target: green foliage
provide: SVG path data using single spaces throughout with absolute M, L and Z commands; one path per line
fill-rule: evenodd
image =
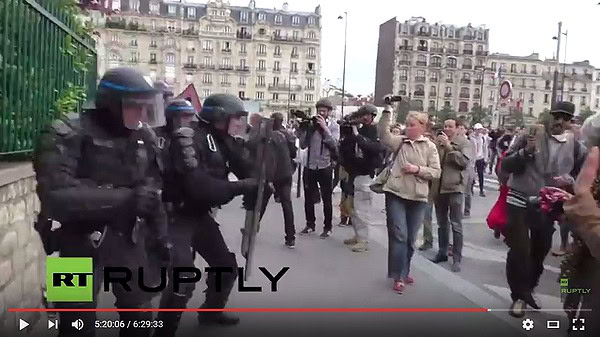
M 590 108 L 586 106 L 587 107 L 578 114 L 579 118 L 578 118 L 581 123 L 596 113 L 597 112 L 590 109 Z
M 56 117 L 60 117 L 65 115 L 76 111 L 79 104 L 84 102 L 87 98 L 86 91 L 86 87 L 72 85 L 74 84 L 68 81 L 66 89 L 64 89 L 61 95 L 55 103 L 55 110 L 57 113 Z
M 537 123 L 546 125 L 552 118 L 551 114 L 550 113 L 550 109 L 546 108 L 544 110 L 538 117 Z
M 481 109 L 480 105 L 475 107 L 474 106 L 471 112 L 471 124 L 473 125 L 477 123 L 482 123 L 483 125 L 487 119 L 488 121 L 488 109 L 486 108 Z
M 435 114 L 438 123 L 440 123 L 448 119 L 456 119 L 457 117 L 457 113 L 452 108 L 448 106 L 444 106 L 442 109 Z

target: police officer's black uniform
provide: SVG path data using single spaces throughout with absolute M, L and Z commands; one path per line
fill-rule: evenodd
M 102 271 L 105 266 L 128 267 L 132 272 L 132 279 L 129 284 L 133 291 L 128 292 L 121 286 L 113 284 L 112 291 L 116 298 L 115 307 L 120 308 L 145 308 L 150 306 L 149 294 L 138 288 L 138 267 L 146 266 L 147 259 L 144 241 L 145 230 L 153 230 L 157 250 L 165 253 L 164 259 L 168 260 L 166 241 L 166 218 L 160 199 L 160 162 L 156 152 L 154 135 L 149 127 L 143 127 L 142 122 L 158 122 L 157 115 L 151 113 L 163 108 L 154 105 L 156 92 L 150 82 L 138 72 L 130 68 L 118 68 L 107 71 L 98 86 L 95 109 L 82 114 L 79 122 L 57 120 L 41 134 L 34 158 L 34 166 L 37 176 L 37 191 L 43 208 L 48 217 L 61 223 L 59 249 L 60 257 L 93 257 L 95 301 L 88 303 L 56 303 L 56 307 L 73 308 L 95 308 L 97 304 L 97 295 L 102 284 Z M 60 312 L 59 336 L 95 336 L 94 323 L 97 315 L 93 312 Z M 122 320 L 151 320 L 153 314 L 146 312 L 119 312 Z M 149 329 L 121 329 L 120 336 L 149 336 Z M 79 331 L 70 324 L 77 319 L 83 320 L 83 330 Z M 137 122 L 138 130 L 129 129 Z M 149 119 L 141 118 L 146 112 Z
M 249 175 L 251 168 L 242 154 L 243 148 L 226 131 L 230 118 L 247 116 L 242 103 L 237 97 L 225 94 L 216 94 L 207 98 L 199 115 L 199 121 L 190 128 L 181 128 L 174 133 L 169 150 L 171 161 L 170 165 L 173 169 L 165 179 L 172 183 L 167 184 L 165 193 L 169 196 L 168 202 L 174 206 L 169 228 L 169 236 L 173 243 L 172 264 L 177 267 L 194 266 L 194 254 L 190 248 L 199 253 L 209 266 L 231 268 L 231 272 L 222 273 L 220 287 L 216 286 L 216 278 L 214 273 L 208 274 L 206 296 L 203 308 L 224 308 L 237 276 L 237 264 L 235 256 L 228 248 L 219 229 L 219 225 L 210 214 L 212 208 L 227 204 L 236 196 L 256 191 L 257 180 L 252 178 L 243 179 Z M 195 285 L 191 283 L 183 284 L 179 293 L 175 293 L 172 286 L 168 286 L 161 298 L 161 308 L 184 308 L 193 294 Z M 157 336 L 173 336 L 181 318 L 181 312 L 161 312 L 156 318 L 165 322 L 165 328 L 157 331 Z M 237 324 L 238 319 L 219 312 L 199 313 L 199 323 Z M 240 181 L 230 182 L 227 177 L 230 172 L 234 173 Z

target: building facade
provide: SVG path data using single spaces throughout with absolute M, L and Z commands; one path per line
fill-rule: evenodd
M 513 84 L 512 98 L 506 107 L 507 111 L 521 111 L 524 116 L 535 117 L 551 106 L 553 77 L 557 65 L 559 73 L 557 98 L 574 102 L 577 113 L 588 108 L 595 109 L 600 107 L 600 72 L 587 61 L 558 65 L 555 59 L 541 59 L 537 52 L 525 57 L 489 52 L 489 30 L 484 26 L 474 27 L 470 24 L 461 26 L 428 23 L 423 17 L 414 17 L 402 23 L 394 18 L 380 25 L 375 92 L 375 102 L 383 105 L 383 96 L 393 93 L 407 98 L 411 104 L 411 110 L 437 111 L 446 106 L 459 113 L 465 114 L 482 107 L 490 111 L 502 110 L 499 90 L 500 82 L 508 78 Z
M 243 99 L 260 101 L 263 111 L 287 111 L 287 107 L 306 110 L 313 108 L 320 92 L 320 63 L 321 19 L 319 6 L 312 12 L 295 12 L 288 9 L 286 2 L 281 9 L 257 9 L 255 0 L 250 2 L 248 7 L 231 6 L 226 2 L 218 0 L 203 4 L 174 0 L 112 0 L 112 12 L 109 16 L 100 11 L 90 10 L 90 17 L 98 33 L 99 77 L 108 69 L 121 66 L 133 66 L 150 75 L 153 80 L 165 80 L 178 94 L 190 83 L 194 83 L 202 99 L 214 93 L 231 93 Z

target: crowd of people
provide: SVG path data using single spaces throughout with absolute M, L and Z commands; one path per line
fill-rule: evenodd
M 315 204 L 323 203 L 322 240 L 331 236 L 333 229 L 333 188 L 341 184 L 340 225 L 352 227 L 354 235 L 343 242 L 355 253 L 368 252 L 374 193 L 384 194 L 388 239 L 388 276 L 392 281 L 392 290 L 402 295 L 408 284 L 416 283 L 410 273 L 418 233 L 424 225 L 422 250 L 433 249 L 432 220 L 434 213 L 438 229 L 438 250 L 432 262 L 438 264 L 452 260 L 451 271 L 459 273 L 462 266 L 463 218 L 470 216 L 473 189 L 476 181 L 480 197 L 485 197 L 485 173 L 497 173 L 502 193 L 487 219 L 496 239 L 503 235 L 509 248 L 506 264 L 506 275 L 513 301 L 509 313 L 522 318 L 525 308 L 541 309 L 534 292 L 543 271 L 543 262 L 551 247 L 555 221 L 561 224 L 562 244 L 556 255 L 568 253 L 565 271 L 581 285 L 599 284 L 600 210 L 596 204 L 597 187 L 593 187 L 599 164 L 600 116 L 591 117 L 581 129 L 571 126 L 575 108 L 571 102 L 557 102 L 547 123 L 517 130 L 488 130 L 478 123 L 469 128 L 465 120 L 451 118 L 432 125 L 426 112 L 410 112 L 402 125 L 392 124 L 394 106 L 386 106 L 377 121 L 378 108 L 367 103 L 338 122 L 332 118 L 333 105 L 327 98 L 317 101 L 315 115 L 285 123 L 285 116 L 277 112 L 270 116 L 273 125 L 263 160 L 266 180 L 261 208 L 263 215 L 271 197 L 281 204 L 284 222 L 284 246 L 296 247 L 296 228 L 291 196 L 294 174 L 300 165 L 304 198 L 305 224 L 299 235 L 311 235 L 317 230 Z M 164 85 L 150 84 L 142 74 L 128 67 L 108 70 L 99 83 L 95 108 L 82 115 L 80 122 L 58 119 L 41 135 L 34 160 L 42 209 L 39 227 L 49 219 L 61 222 L 60 239 L 52 250 L 48 231 L 37 227 L 49 255 L 57 249 L 62 257 L 93 256 L 96 281 L 103 265 L 146 266 L 164 265 L 193 268 L 196 252 L 212 267 L 230 268 L 230 273 L 209 274 L 203 308 L 224 309 L 238 272 L 236 257 L 227 246 L 216 219 L 216 210 L 243 195 L 243 207 L 251 211 L 259 199 L 256 156 L 260 144 L 259 132 L 265 117 L 251 114 L 247 127 L 243 122 L 248 114 L 240 98 L 225 94 L 212 95 L 205 100 L 201 111 L 196 111 L 189 101 L 175 99 Z M 161 297 L 161 309 L 185 308 L 195 289 L 194 283 L 187 283 L 182 288 L 167 287 Z M 130 293 L 113 286 L 117 308 L 146 308 L 153 297 L 137 288 Z M 178 329 L 182 311 L 161 311 L 157 317 L 165 324 L 154 336 L 173 336 Z M 240 319 L 222 311 L 199 312 L 198 323 L 237 324 Z M 598 296 L 571 298 L 569 314 L 586 315 L 580 308 L 599 310 Z M 86 329 L 93 329 L 94 312 L 60 312 L 61 320 L 84 319 Z M 121 319 L 146 320 L 152 313 L 140 311 L 121 311 Z M 61 323 L 60 336 L 93 335 L 93 330 L 80 331 Z M 124 336 L 148 336 L 148 329 L 122 330 Z M 82 308 L 82 303 L 58 304 L 65 307 Z M 598 332 L 598 323 L 587 330 Z M 229 181 L 230 172 L 238 179 Z M 96 300 L 84 307 L 95 307 Z M 569 231 L 574 244 L 569 245 Z

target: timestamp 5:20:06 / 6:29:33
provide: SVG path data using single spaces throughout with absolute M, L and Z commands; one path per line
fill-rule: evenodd
M 114 320 L 96 320 L 94 324 L 96 329 L 115 329 L 132 328 L 139 329 L 162 328 L 163 326 L 163 321 L 157 320 L 134 321 Z

